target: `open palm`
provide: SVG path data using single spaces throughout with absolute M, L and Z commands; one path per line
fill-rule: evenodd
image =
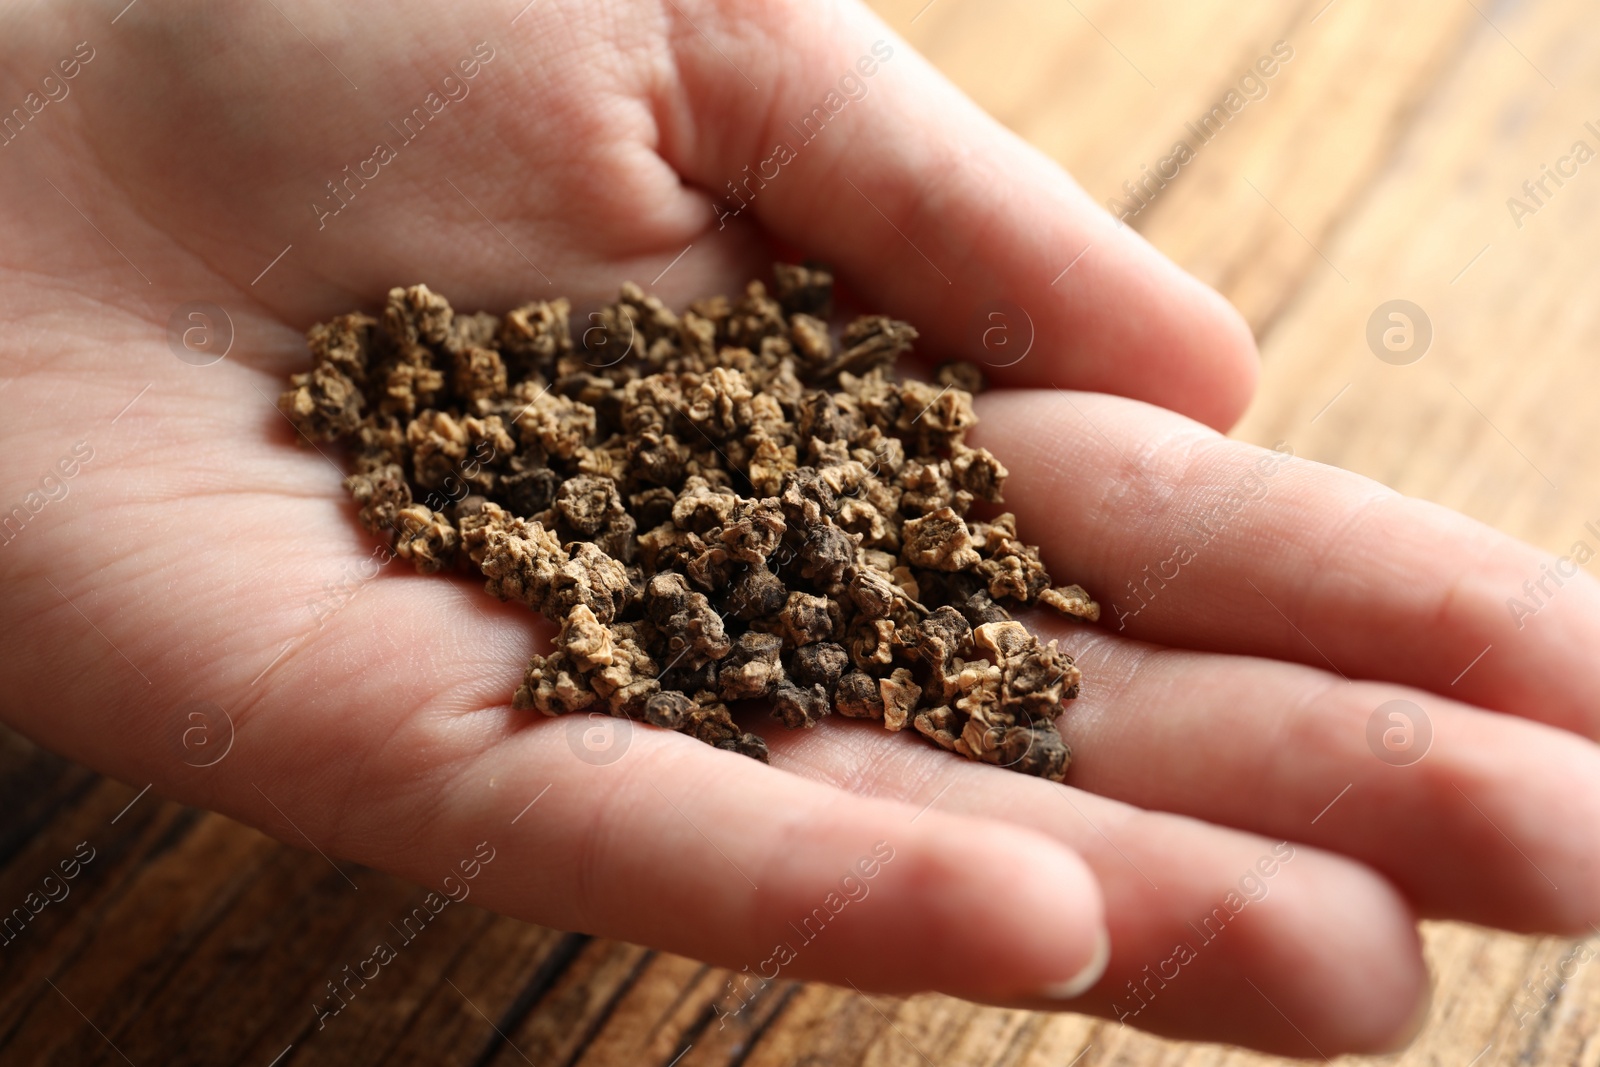
M 1585 576 L 1545 584 L 1536 615 L 1515 620 L 1504 603 L 1550 569 L 1545 557 L 1483 527 L 1347 474 L 1221 438 L 1254 384 L 1249 335 L 1223 303 L 1097 210 L 1061 171 L 988 119 L 855 3 L 500 2 L 315 5 L 287 0 L 228 11 L 196 3 L 14 13 L 1 19 L 3 101 L 31 99 L 0 150 L 1 499 L 18 502 L 0 547 L 0 708 L 9 724 L 78 761 L 323 851 L 439 887 L 477 854 L 471 899 L 514 916 L 687 953 L 756 974 L 1095 1012 L 1168 1034 L 1229 1040 L 1297 1054 L 1383 1048 L 1409 1036 L 1427 996 L 1414 922 L 1419 913 L 1530 931 L 1583 932 L 1600 918 L 1600 704 L 1600 595 Z M 575 742 L 574 723 L 512 711 L 509 700 L 543 624 L 475 588 L 383 565 L 341 489 L 337 459 L 302 446 L 272 400 L 304 362 L 309 324 L 422 280 L 471 311 L 566 294 L 584 313 L 632 278 L 672 304 L 734 286 L 789 252 L 825 259 L 860 303 L 916 322 L 931 354 L 969 353 L 995 325 L 1016 333 L 986 353 L 1004 390 L 982 398 L 977 439 L 1012 469 L 1007 502 L 1058 575 L 1096 591 L 1109 608 L 1099 629 L 1032 621 L 1076 654 L 1087 683 L 1061 725 L 1077 756 L 1065 787 L 963 762 L 926 744 L 834 718 L 805 733 L 766 728 L 773 767 L 639 725 L 604 759 Z

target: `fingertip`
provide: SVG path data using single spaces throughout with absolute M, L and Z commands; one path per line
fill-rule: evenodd
M 1189 280 L 1200 291 L 1202 300 L 1209 307 L 1195 344 L 1195 363 L 1202 367 L 1210 366 L 1210 388 L 1203 391 L 1204 401 L 1188 414 L 1197 420 L 1225 433 L 1241 418 L 1254 396 L 1259 383 L 1261 370 L 1259 350 L 1252 329 L 1242 314 L 1218 292 L 1191 276 Z
M 1103 269 L 1108 290 L 1125 294 L 1116 310 L 1122 321 L 1105 325 L 1106 333 L 1120 336 L 1122 347 L 1134 359 L 1132 366 L 1107 366 L 1116 386 L 1099 390 L 1134 397 L 1178 412 L 1223 432 L 1239 420 L 1255 393 L 1260 374 L 1260 358 L 1253 332 L 1244 317 L 1223 295 L 1176 264 L 1134 230 L 1119 228 L 1126 242 L 1121 255 L 1111 257 Z
M 1083 858 L 1057 841 L 1029 830 L 989 823 L 987 835 L 974 849 L 977 861 L 989 865 L 988 877 L 970 887 L 973 901 L 995 937 L 994 972 L 979 986 L 967 991 L 943 990 L 973 999 L 1001 1002 L 1025 998 L 1072 999 L 1093 986 L 1104 973 L 1111 953 L 1104 897 L 1097 877 Z
M 1433 986 L 1431 980 L 1423 983 L 1421 994 L 1414 1004 L 1411 1014 L 1385 1040 L 1375 1041 L 1368 1054 L 1387 1055 L 1402 1052 L 1413 1043 L 1426 1027 L 1431 1016 L 1433 1001 Z
M 1110 931 L 1102 927 L 1098 933 L 1095 953 L 1080 971 L 1068 980 L 1046 986 L 1040 993 L 1042 999 L 1064 1002 L 1072 1001 L 1092 989 L 1104 976 L 1109 964 L 1111 949 Z
M 905 836 L 876 891 L 884 893 L 871 924 L 875 932 L 850 946 L 850 959 L 830 960 L 828 970 L 861 975 L 851 980 L 893 994 L 936 991 L 974 1001 L 1004 1003 L 1038 999 L 1050 990 L 1083 990 L 1099 978 L 1110 952 L 1104 905 L 1098 879 L 1077 854 L 1041 834 L 987 821 L 948 816 L 930 822 L 924 815 L 917 836 Z
M 1283 877 L 1271 890 L 1279 905 L 1261 912 L 1268 920 L 1245 935 L 1254 940 L 1253 953 L 1276 959 L 1283 970 L 1295 965 L 1321 968 L 1321 982 L 1284 984 L 1264 981 L 1256 988 L 1261 1001 L 1263 1028 L 1276 1031 L 1267 1044 L 1289 1055 L 1309 1055 L 1308 1048 L 1330 1054 L 1377 1054 L 1405 1047 L 1425 1023 L 1431 1001 L 1431 982 L 1414 911 L 1404 895 L 1379 873 L 1349 859 L 1303 845 L 1296 846 L 1294 866 L 1284 866 Z M 1320 948 L 1317 959 L 1294 959 L 1295 943 L 1309 939 Z

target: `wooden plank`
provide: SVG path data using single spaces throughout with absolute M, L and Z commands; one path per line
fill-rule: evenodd
M 1600 377 L 1592 356 L 1600 331 L 1591 299 L 1600 268 L 1589 251 L 1597 235 L 1600 183 L 1583 169 L 1518 230 L 1505 206 L 1507 199 L 1582 136 L 1598 151 L 1600 142 L 1583 124 L 1600 116 L 1596 73 L 1571 59 L 1578 49 L 1595 47 L 1596 31 L 1578 5 L 1554 4 L 1497 13 L 1498 29 L 1479 21 L 1471 45 L 1419 115 L 1418 123 L 1362 204 L 1324 248 L 1352 279 L 1314 278 L 1268 339 L 1264 391 L 1240 433 L 1253 439 L 1286 438 L 1304 454 L 1371 475 L 1407 492 L 1432 498 L 1561 553 L 1583 536 L 1600 480 L 1590 456 L 1589 411 Z M 1379 303 L 1399 296 L 1423 306 L 1435 329 L 1432 351 L 1410 366 L 1391 366 L 1371 356 L 1363 337 L 1368 317 Z M 1349 390 L 1314 423 L 1318 410 L 1348 384 Z M 1553 91 L 1540 70 L 1568 88 Z
M 1140 175 L 1278 39 L 1295 47 L 1294 57 L 1131 223 L 1239 304 L 1264 337 L 1264 389 L 1238 434 L 1341 465 L 1461 509 L 1560 552 L 1582 533 L 1600 489 L 1588 452 L 1588 401 L 1599 386 L 1595 248 L 1600 210 L 1600 162 L 1548 193 L 1518 227 L 1505 202 L 1571 146 L 1600 115 L 1599 27 L 1574 0 L 1519 7 L 1364 0 L 1172 5 L 1148 0 L 882 0 L 878 10 L 1001 119 L 1061 162 L 1102 202 Z M 388 930 L 422 901 L 422 890 L 352 866 L 356 890 L 326 863 L 231 822 L 146 798 L 123 812 L 138 790 L 100 779 L 0 729 L 0 908 L 21 903 L 81 840 L 97 849 L 63 901 L 41 908 L 0 951 L 0 1063 L 212 1064 L 400 1063 L 694 1067 L 895 1064 L 1258 1067 L 1273 1060 L 1233 1050 L 1168 1042 L 1094 1019 L 1000 1011 L 932 996 L 904 1000 L 779 981 L 735 1012 L 728 972 L 641 948 L 560 934 L 452 904 L 411 941 Z M 1427 1033 L 1396 1065 L 1600 1064 L 1600 965 L 1575 966 L 1574 942 L 1490 935 L 1463 927 L 1427 923 L 1423 938 L 1439 989 Z M 1364 339 L 1372 309 L 1398 296 L 1420 303 L 1436 328 L 1432 351 L 1409 367 L 1379 362 Z M 313 1005 L 382 939 L 402 941 L 393 960 L 320 1029 Z
M 1422 101 L 1444 68 L 1460 57 L 1464 39 L 1480 23 L 1466 4 L 1389 4 L 1374 0 L 1316 0 L 1275 30 L 1295 55 L 1268 84 L 1268 96 L 1247 106 L 1205 147 L 1135 224 L 1154 244 L 1229 297 L 1259 332 L 1266 332 L 1287 301 L 1307 281 L 1328 274 L 1341 280 L 1355 268 L 1326 251 L 1343 220 L 1394 156 Z M 1271 42 L 1261 37 L 1253 46 L 1265 55 Z
M 1139 163 L 1153 161 L 1170 147 L 1171 136 L 1218 97 L 1220 88 L 1257 57 L 1261 42 L 1272 42 L 1304 5 L 1284 3 L 1242 5 L 1126 3 L 1115 0 L 1075 0 L 1071 5 L 1047 0 L 1004 0 L 992 4 L 942 0 L 924 8 L 926 0 L 896 0 L 872 5 L 890 24 L 1000 121 L 1067 167 L 1084 187 L 1102 202 L 1139 172 Z
M 1007 0 L 1001 4 L 896 2 L 875 4 L 881 14 L 991 113 L 1063 165 L 1103 205 L 1114 199 L 1136 213 L 1129 222 L 1191 271 L 1222 290 L 1260 330 L 1268 325 L 1310 272 L 1329 269 L 1316 250 L 1389 158 L 1421 99 L 1480 21 L 1469 5 L 1446 3 L 1395 5 L 1375 0 L 1316 0 L 1238 5 Z M 1243 106 L 1207 140 L 1194 131 L 1231 90 Z M 1293 54 L 1255 89 L 1240 84 L 1280 40 Z M 1195 154 L 1170 181 L 1146 178 L 1182 139 Z M 1151 203 L 1145 208 L 1124 184 L 1142 182 Z
M 473 1064 L 485 1062 L 523 1063 L 527 1050 L 505 1042 L 530 1010 L 539 1010 L 545 992 L 587 943 L 587 939 L 485 914 L 475 933 L 446 964 L 443 977 L 377 1062 L 388 1064 Z
M 665 1064 L 705 1043 L 698 1039 L 711 1018 L 707 1006 L 717 992 L 714 984 L 721 972 L 682 957 L 654 953 L 643 955 L 626 988 L 608 1002 L 606 1015 L 576 1060 L 586 1066 L 606 1064 Z M 679 1058 L 678 1063 L 685 1067 L 694 1060 Z
M 1581 61 L 1597 44 L 1589 12 L 1576 2 L 1511 8 L 1442 3 L 1396 5 L 1342 0 L 1325 11 L 1321 0 L 1279 23 L 1240 24 L 1241 33 L 1193 37 L 1232 63 L 1277 31 L 1297 49 L 1264 100 L 1248 106 L 1133 221 L 1156 245 L 1229 296 L 1264 335 L 1263 391 L 1237 434 L 1264 443 L 1289 439 L 1298 452 L 1368 474 L 1408 492 L 1436 499 L 1560 552 L 1582 535 L 1596 492 L 1585 406 L 1597 388 L 1594 288 L 1598 183 L 1576 179 L 1517 229 L 1504 201 L 1581 136 L 1583 121 L 1600 117 L 1595 71 Z M 1579 972 L 1529 1026 L 1519 1024 L 1531 1001 L 1523 982 L 1560 974 L 1573 942 L 1496 936 L 1451 925 L 1424 924 L 1425 943 L 1439 991 L 1427 1032 L 1398 1062 L 1422 1065 L 1513 1062 L 1589 1062 L 1600 1056 L 1591 1039 L 1600 1002 L 1600 966 Z M 1048 120 L 1048 103 L 1029 114 L 1058 128 L 1046 134 L 1005 110 L 1042 88 L 1043 46 L 1031 46 L 1021 21 L 981 29 L 974 11 L 965 32 L 989 34 L 988 66 L 930 28 L 906 25 L 905 4 L 887 12 L 957 80 L 1077 174 L 1091 192 L 1104 199 L 1155 150 L 1133 127 L 1153 120 L 1137 89 L 1098 70 L 1090 79 L 1105 107 Z M 1436 330 L 1435 351 L 1412 366 L 1391 366 L 1376 359 L 1365 343 L 1366 321 L 1378 305 L 1395 297 L 1415 300 L 1428 311 Z M 1084 1062 L 1267 1062 L 1265 1057 L 1192 1048 L 1107 1026 Z M 1198 70 L 1178 114 L 1187 114 L 1227 77 Z M 1137 56 L 1160 52 L 1149 40 L 1108 34 Z M 1124 5 L 1123 26 L 1142 21 L 1135 3 Z M 1119 128 L 1106 142 L 1095 129 Z
M 821 1064 L 898 1063 L 908 1050 L 890 1027 L 898 1008 L 888 997 L 872 1001 L 851 991 L 807 985 L 786 1009 L 780 1023 L 767 1030 L 744 1061 L 745 1067 L 781 1067 L 799 1062 Z M 966 1007 L 952 1002 L 950 1011 Z

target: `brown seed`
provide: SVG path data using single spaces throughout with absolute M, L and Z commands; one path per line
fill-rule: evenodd
M 530 659 L 513 706 L 552 715 L 602 710 L 764 761 L 766 743 L 737 725 L 728 702 L 765 701 L 786 726 L 811 729 L 833 712 L 915 732 L 967 758 L 1060 780 L 1071 757 L 1054 723 L 1081 683 L 1078 669 L 1054 641 L 1042 645 L 1007 609 L 1035 602 L 1092 622 L 1100 609 L 1081 587 L 1053 583 L 1036 548 L 1019 540 L 1014 516 L 968 520 L 975 502 L 999 503 L 1007 471 L 994 455 L 965 443 L 984 376 L 972 363 L 942 364 L 931 383 L 896 380 L 892 364 L 917 341 L 915 328 L 885 316 L 864 316 L 831 333 L 832 275 L 821 267 L 776 266 L 774 288 L 752 281 L 737 298 L 707 297 L 678 314 L 630 282 L 575 339 L 567 300 L 531 302 L 504 315 L 456 312 L 445 297 L 421 285 L 391 290 L 379 316 L 352 312 L 307 331 L 312 367 L 293 377 L 278 406 L 310 440 L 346 443 L 354 471 L 346 481 L 363 527 L 427 573 L 460 567 L 485 578 L 487 591 L 540 612 L 560 628 L 551 651 Z

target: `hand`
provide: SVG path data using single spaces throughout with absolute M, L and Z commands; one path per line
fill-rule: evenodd
M 1591 829 L 1600 816 L 1594 584 L 1570 578 L 1519 631 L 1504 607 L 1544 557 L 1480 526 L 1336 471 L 1220 439 L 1253 387 L 1253 346 L 1223 302 L 1106 217 L 1057 168 L 979 112 L 870 15 L 855 5 L 576 2 L 322 7 L 284 0 L 226 15 L 200 4 L 9 15 L 2 40 L 4 102 L 52 97 L 0 151 L 4 500 L 26 503 L 0 548 L 3 714 L 14 728 L 101 771 L 436 889 L 486 842 L 496 857 L 471 884 L 473 901 L 529 920 L 663 947 L 749 972 L 1099 1013 L 1167 1034 L 1228 1040 L 1299 1055 L 1389 1047 L 1410 1034 L 1427 991 L 1413 920 L 1422 913 L 1518 929 L 1581 932 L 1600 915 Z M 1011 466 L 1010 503 L 1060 579 L 1088 585 L 1109 608 L 1099 630 L 1031 620 L 1077 655 L 1089 681 L 1061 722 L 1078 756 L 1066 788 L 959 761 L 917 740 L 834 719 L 805 734 L 769 728 L 773 768 L 639 726 L 615 763 L 580 759 L 572 721 L 513 713 L 508 700 L 544 630 L 527 612 L 454 582 L 376 567 L 332 463 L 295 440 L 271 401 L 304 360 L 305 326 L 423 280 L 470 310 L 565 294 L 591 308 L 631 277 L 673 304 L 735 286 L 789 248 L 830 262 L 863 305 L 914 321 L 932 353 L 964 352 L 999 300 L 1032 318 L 1033 350 L 994 376 L 1016 390 L 983 398 L 980 440 Z M 201 367 L 174 357 L 167 324 L 191 300 L 227 308 L 234 344 L 224 361 Z M 1431 724 L 1431 748 L 1419 763 L 1367 742 L 1372 713 L 1391 699 L 1412 701 Z M 220 705 L 235 731 L 224 759 L 192 758 L 193 701 Z M 1103 978 L 1076 1000 L 1045 995 L 1090 970 L 1104 929 L 1112 950 Z M 70 81 L 38 81 L 85 40 L 93 54 Z M 1213 515 L 1261 462 L 1259 499 Z M 829 117 L 806 143 L 789 127 L 821 105 Z M 794 928 L 821 906 L 830 920 L 810 941 Z

